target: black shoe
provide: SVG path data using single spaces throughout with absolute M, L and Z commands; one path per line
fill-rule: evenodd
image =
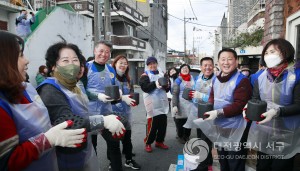
M 124 166 L 130 168 L 134 169 L 135 170 L 140 170 L 141 168 L 142 167 L 133 160 L 126 160 Z
M 135 157 L 137 155 L 134 153 L 132 153 L 132 157 Z M 123 155 L 126 155 L 124 154 L 126 153 L 122 152 Z

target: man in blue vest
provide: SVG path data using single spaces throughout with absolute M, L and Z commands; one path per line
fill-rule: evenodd
M 221 170 L 232 170 L 245 171 L 245 159 L 247 152 L 241 143 L 246 142 L 249 129 L 249 125 L 247 128 L 247 122 L 243 119 L 242 112 L 244 107 L 252 95 L 252 88 L 249 79 L 237 70 L 238 62 L 237 53 L 231 49 L 222 49 L 218 54 L 218 62 L 221 72 L 213 81 L 212 89 L 210 93 L 209 102 L 214 105 L 214 110 L 207 112 L 203 115 L 207 117 L 204 121 L 202 118 L 193 121 L 195 122 L 202 131 L 213 143 L 214 147 L 218 149 L 219 161 L 221 166 Z
M 94 49 L 94 53 L 95 59 L 87 63 L 88 72 L 86 76 L 81 79 L 83 83 L 90 101 L 89 102 L 89 113 L 92 115 L 107 115 L 112 113 L 112 109 L 111 100 L 109 96 L 105 95 L 105 87 L 110 86 L 115 84 L 116 72 L 107 62 L 110 58 L 112 45 L 110 42 L 105 41 L 101 41 L 97 43 Z M 107 157 L 111 163 L 111 167 L 113 171 L 122 171 L 122 159 L 120 150 L 119 141 L 112 139 L 110 133 L 107 131 L 103 131 L 102 134 L 103 138 L 106 140 L 107 146 Z M 93 135 L 92 140 L 95 150 L 97 145 L 97 135 Z

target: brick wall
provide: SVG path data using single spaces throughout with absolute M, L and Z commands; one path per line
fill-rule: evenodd
M 284 38 L 285 33 L 284 30 L 283 21 L 284 23 L 284 14 L 283 16 L 284 8 L 284 0 L 266 0 L 265 22 L 265 26 L 264 37 L 262 43 L 264 45 L 269 41 L 272 39 L 277 38 Z
M 284 7 L 284 26 L 283 24 L 284 28 L 283 27 L 284 31 L 285 33 L 286 27 L 286 19 L 293 14 L 300 10 L 300 0 L 285 0 Z

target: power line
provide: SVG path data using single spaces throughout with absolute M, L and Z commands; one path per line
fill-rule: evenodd
M 190 6 L 194 15 L 197 21 L 197 16 L 196 16 L 191 3 L 191 0 L 189 0 Z
M 202 26 L 207 27 L 214 27 L 227 28 L 238 28 L 236 27 L 229 27 L 217 26 L 213 26 L 201 24 L 188 21 L 185 22 L 189 23 Z M 172 17 L 182 21 L 184 21 L 184 20 L 173 15 L 169 13 L 167 14 L 171 16 L 172 16 Z

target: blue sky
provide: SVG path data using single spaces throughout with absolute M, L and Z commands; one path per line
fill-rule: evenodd
M 168 47 L 175 50 L 184 51 L 184 25 L 183 21 L 184 15 L 184 9 L 185 11 L 185 18 L 193 18 L 197 17 L 197 20 L 188 20 L 191 22 L 211 26 L 219 26 L 222 18 L 225 12 L 227 12 L 227 0 L 168 0 L 168 13 L 170 14 L 168 19 Z M 195 24 L 187 23 L 186 26 L 186 44 L 187 50 L 192 50 L 193 44 L 193 36 L 194 38 L 194 47 L 198 49 L 200 53 L 205 53 L 208 55 L 212 55 L 214 48 L 213 44 L 214 36 L 213 38 L 215 27 L 207 27 Z M 194 11 L 195 15 L 193 13 L 190 3 L 191 3 Z M 183 20 L 176 19 L 175 17 L 182 19 Z M 194 26 L 196 31 L 193 31 Z

